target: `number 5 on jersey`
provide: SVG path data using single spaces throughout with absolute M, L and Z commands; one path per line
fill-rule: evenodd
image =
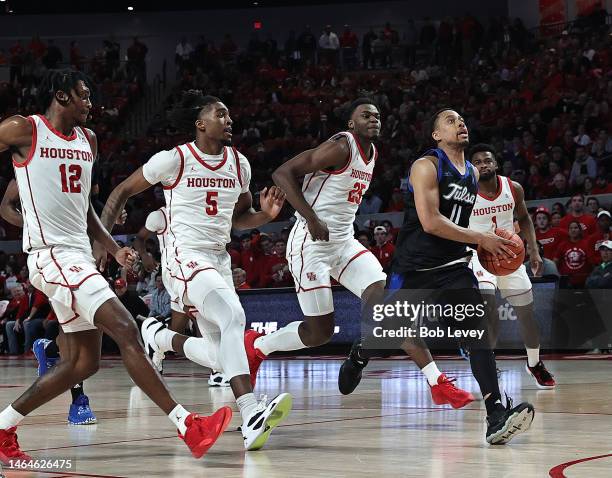
M 205 212 L 210 216 L 217 215 L 218 211 L 218 200 L 217 202 L 218 192 L 216 191 L 207 191 L 206 200 L 206 205 Z

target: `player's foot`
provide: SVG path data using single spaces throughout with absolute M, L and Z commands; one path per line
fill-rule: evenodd
M 153 364 L 160 374 L 163 375 L 163 362 L 165 358 L 165 354 L 158 352 L 154 352 L 151 358 Z
M 524 402 L 515 407 L 512 407 L 512 400 L 506 395 L 507 404 L 505 408 L 501 408 L 487 417 L 487 423 L 486 440 L 490 445 L 505 444 L 513 438 L 529 429 L 534 418 L 535 413 L 534 408 L 531 404 Z
M 529 374 L 535 379 L 538 388 L 543 389 L 551 389 L 555 387 L 556 383 L 553 377 L 554 377 L 546 368 L 542 361 L 539 361 L 534 367 L 530 367 L 526 363 L 526 369 Z
M 472 402 L 475 398 L 471 393 L 456 387 L 454 383 L 456 379 L 448 379 L 445 374 L 441 374 L 438 378 L 438 383 L 430 388 L 433 402 L 437 405 L 449 404 L 456 409 L 461 408 Z
M 179 433 L 178 436 L 184 441 L 191 451 L 193 458 L 200 458 L 209 450 L 226 428 L 231 420 L 232 416 L 232 411 L 230 407 L 223 406 L 210 416 L 202 416 L 192 413 L 185 419 L 185 424 L 187 428 L 184 436 Z
M 9 465 L 10 460 L 20 460 L 29 461 L 33 459 L 30 456 L 21 451 L 19 446 L 18 439 L 16 432 L 16 426 L 5 430 L 0 429 L 0 462 L 4 465 Z
M 287 393 L 281 393 L 268 404 L 265 396 L 259 403 L 257 407 L 244 423 L 241 428 L 244 440 L 244 446 L 246 450 L 257 450 L 263 447 L 267 441 L 273 429 L 283 421 L 288 415 L 292 406 L 292 396 Z
M 83 394 L 78 397 L 70 406 L 68 418 L 69 425 L 89 425 L 97 423 L 97 419 L 90 407 L 87 395 Z
M 349 355 L 343 363 L 339 371 L 338 382 L 339 391 L 346 396 L 354 391 L 361 381 L 363 369 L 367 366 L 369 359 L 360 358 L 361 342 L 358 338 L 352 345 Z
M 266 357 L 260 350 L 255 347 L 254 343 L 256 339 L 264 335 L 264 334 L 251 329 L 245 332 L 244 339 L 245 348 L 248 360 L 250 372 L 250 379 L 252 388 L 255 388 L 257 373 L 261 364 Z
M 230 381 L 223 373 L 219 372 L 212 371 L 209 377 L 208 382 L 209 387 L 230 387 Z
M 143 321 L 141 328 L 141 332 L 146 351 L 151 359 L 151 361 L 156 353 L 163 355 L 165 351 L 158 346 L 155 341 L 155 335 L 159 330 L 167 328 L 165 324 L 152 317 Z
M 43 376 L 47 371 L 55 365 L 59 359 L 58 357 L 54 358 L 50 358 L 46 356 L 46 346 L 52 341 L 47 339 L 38 339 L 33 343 L 32 350 L 38 362 L 37 376 Z

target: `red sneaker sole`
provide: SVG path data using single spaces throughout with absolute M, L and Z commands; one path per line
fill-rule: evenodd
M 217 433 L 214 437 L 207 437 L 202 440 L 192 451 L 192 456 L 197 459 L 201 458 L 213 445 L 222 434 L 225 430 L 229 424 L 232 418 L 232 409 L 226 406 L 221 408 L 220 410 L 216 412 L 223 411 L 223 421 Z

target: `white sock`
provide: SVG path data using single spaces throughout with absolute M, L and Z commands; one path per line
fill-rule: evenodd
M 530 367 L 534 367 L 540 361 L 539 352 L 540 352 L 539 348 L 526 348 L 527 355 L 528 359 L 528 366 Z
M 218 354 L 218 345 L 206 339 L 202 338 L 190 337 L 184 342 L 183 349 L 185 357 L 198 364 L 215 370 L 223 370 L 217 360 Z
M 186 429 L 185 420 L 190 414 L 182 405 L 178 404 L 170 413 L 168 417 L 175 425 L 180 433 L 184 436 Z
M 243 422 L 243 424 L 252 413 L 255 409 L 257 405 L 257 401 L 253 392 L 247 393 L 237 398 L 236 402 L 240 412 Z
M 256 339 L 254 344 L 263 354 L 268 355 L 273 352 L 278 351 L 289 351 L 302 349 L 307 347 L 300 338 L 298 331 L 301 321 L 295 321 L 280 329 L 268 335 L 263 336 Z
M 18 412 L 10 405 L 0 412 L 0 430 L 5 430 L 16 426 L 24 419 L 24 415 L 23 415 Z
M 154 338 L 155 342 L 162 352 L 173 351 L 172 344 L 172 338 L 178 333 L 166 328 L 160 330 L 156 333 Z
M 430 386 L 438 385 L 438 379 L 442 374 L 439 370 L 435 362 L 433 361 L 421 369 L 421 372 L 425 375 Z

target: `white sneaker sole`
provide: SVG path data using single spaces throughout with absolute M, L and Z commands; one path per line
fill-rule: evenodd
M 288 415 L 292 407 L 292 396 L 287 393 L 282 393 L 273 399 L 268 406 L 267 411 L 267 416 L 261 428 L 263 431 L 251 444 L 247 446 L 245 441 L 245 448 L 249 451 L 259 450 L 265 445 L 273 429 L 281 423 Z
M 535 414 L 534 410 L 527 407 L 511 415 L 506 421 L 504 427 L 494 434 L 486 438 L 487 442 L 492 445 L 502 445 L 507 443 L 515 437 L 527 431 L 530 427 L 533 421 Z

